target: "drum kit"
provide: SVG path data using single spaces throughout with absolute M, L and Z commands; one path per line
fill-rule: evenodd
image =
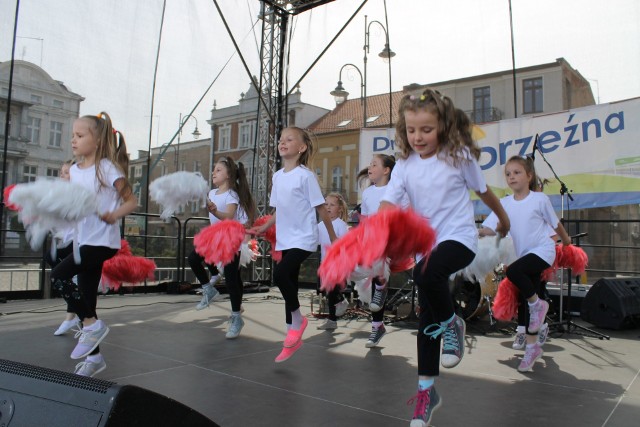
M 455 310 L 457 314 L 467 320 L 479 318 L 488 313 L 491 326 L 496 324 L 492 309 L 493 300 L 497 293 L 499 283 L 505 276 L 505 267 L 503 263 L 495 267 L 493 272 L 487 274 L 483 282 L 471 281 L 461 275 L 457 275 L 454 279 L 449 282 L 450 288 Z

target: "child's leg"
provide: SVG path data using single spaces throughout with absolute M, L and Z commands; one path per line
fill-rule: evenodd
M 548 303 L 538 298 L 536 291 L 539 285 L 540 275 L 543 270 L 549 267 L 547 263 L 535 254 L 528 254 L 511 263 L 508 268 L 506 274 L 508 278 L 519 290 L 521 297 L 527 300 L 528 304 L 529 316 L 527 316 L 526 325 L 528 334 L 536 334 L 544 322 L 545 315 L 548 309 Z
M 237 253 L 232 262 L 224 266 L 224 276 L 226 281 L 226 285 L 229 293 L 232 311 L 238 314 L 241 310 L 243 291 L 243 285 L 239 266 L 240 258 L 240 253 Z
M 336 309 L 336 305 L 338 302 L 340 294 L 340 289 L 337 285 L 333 290 L 327 293 L 327 301 L 329 310 L 329 314 L 328 319 L 333 321 L 337 321 Z
M 282 294 L 285 301 L 286 321 L 287 325 L 293 325 L 293 320 L 292 313 L 298 311 L 299 313 L 300 304 L 298 298 L 298 279 L 300 267 L 302 263 L 310 254 L 310 252 L 295 248 L 282 251 L 282 260 L 274 267 L 274 280 Z
M 193 249 L 188 258 L 188 262 L 190 267 L 200 284 L 204 285 L 209 283 L 209 278 L 204 267 L 204 258 L 200 255 Z

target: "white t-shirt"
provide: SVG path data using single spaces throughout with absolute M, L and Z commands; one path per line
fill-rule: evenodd
M 515 200 L 512 195 L 506 196 L 500 200 L 510 220 L 510 231 L 517 257 L 520 258 L 526 254 L 533 253 L 551 265 L 555 259 L 555 244 L 550 235 L 558 226 L 559 221 L 548 197 L 544 193 L 531 191 L 527 197 L 521 200 Z M 482 225 L 495 230 L 498 220 L 496 215 L 492 213 L 485 220 Z
M 114 185 L 115 181 L 125 176 L 110 160 L 102 159 L 100 163 L 101 178 L 107 187 L 101 187 L 96 175 L 95 165 L 81 169 L 76 163 L 70 167 L 70 178 L 71 182 L 82 185 L 97 194 L 98 212 L 101 214 L 114 211 L 121 205 L 120 197 Z M 102 246 L 120 250 L 121 244 L 121 239 L 119 223 L 109 224 L 101 220 L 96 212 L 85 218 L 78 223 L 78 233 L 76 237 L 79 246 L 87 245 L 92 246 Z
M 387 185 L 380 186 L 371 185 L 364 190 L 362 194 L 361 211 L 361 215 L 368 216 L 375 214 L 379 209 L 380 203 L 387 189 Z M 409 201 L 406 193 L 399 204 L 400 207 L 405 208 L 409 207 Z
M 466 160 L 461 159 L 459 167 L 455 167 L 448 161 L 439 156 L 433 156 L 427 159 L 423 159 L 413 151 L 407 159 L 401 159 L 397 162 L 382 200 L 399 205 L 406 191 L 412 208 L 419 214 L 428 219 L 437 236 L 436 245 L 447 240 L 453 240 L 463 244 L 475 253 L 477 249 L 478 232 L 475 223 L 473 206 L 469 194 L 469 189 L 483 193 L 487 191 L 486 183 L 476 160 L 464 149 Z
M 318 231 L 315 207 L 325 204 L 325 200 L 314 172 L 303 166 L 299 166 L 286 173 L 282 168 L 274 174 L 272 181 L 272 188 L 270 198 L 270 206 L 276 208 L 276 250 L 283 250 L 297 248 L 312 252 L 316 251 L 318 244 Z
M 329 234 L 324 222 L 318 222 L 319 239 L 319 243 L 321 248 L 321 259 L 325 258 L 327 248 L 331 245 Z M 344 236 L 348 231 L 349 227 L 347 223 L 339 218 L 337 218 L 332 221 L 333 228 L 337 238 Z
M 233 219 L 244 225 L 248 220 L 248 216 L 239 204 L 239 197 L 236 192 L 230 189 L 220 194 L 216 194 L 217 189 L 212 189 L 208 195 L 209 200 L 215 204 L 218 211 L 225 213 L 229 211 L 228 205 L 237 205 L 236 213 Z M 210 223 L 215 224 L 221 220 L 209 212 Z

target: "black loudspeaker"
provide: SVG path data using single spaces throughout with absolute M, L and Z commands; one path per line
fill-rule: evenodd
M 79 376 L 75 374 L 0 359 L 0 426 L 6 427 L 41 426 L 128 426 L 179 426 L 220 427 L 203 415 L 177 401 L 145 389 L 129 385 L 120 385 L 107 381 Z
M 640 278 L 602 278 L 593 285 L 585 297 L 582 306 L 581 315 L 582 319 L 598 327 L 613 329 L 621 329 L 640 325 Z

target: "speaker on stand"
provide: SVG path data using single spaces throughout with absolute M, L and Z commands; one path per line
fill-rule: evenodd
M 154 392 L 130 385 L 119 385 L 115 383 L 46 368 L 0 359 L 0 426 L 6 427 L 37 426 L 59 427 L 68 426 L 146 426 L 219 427 L 213 421 L 183 404 Z

